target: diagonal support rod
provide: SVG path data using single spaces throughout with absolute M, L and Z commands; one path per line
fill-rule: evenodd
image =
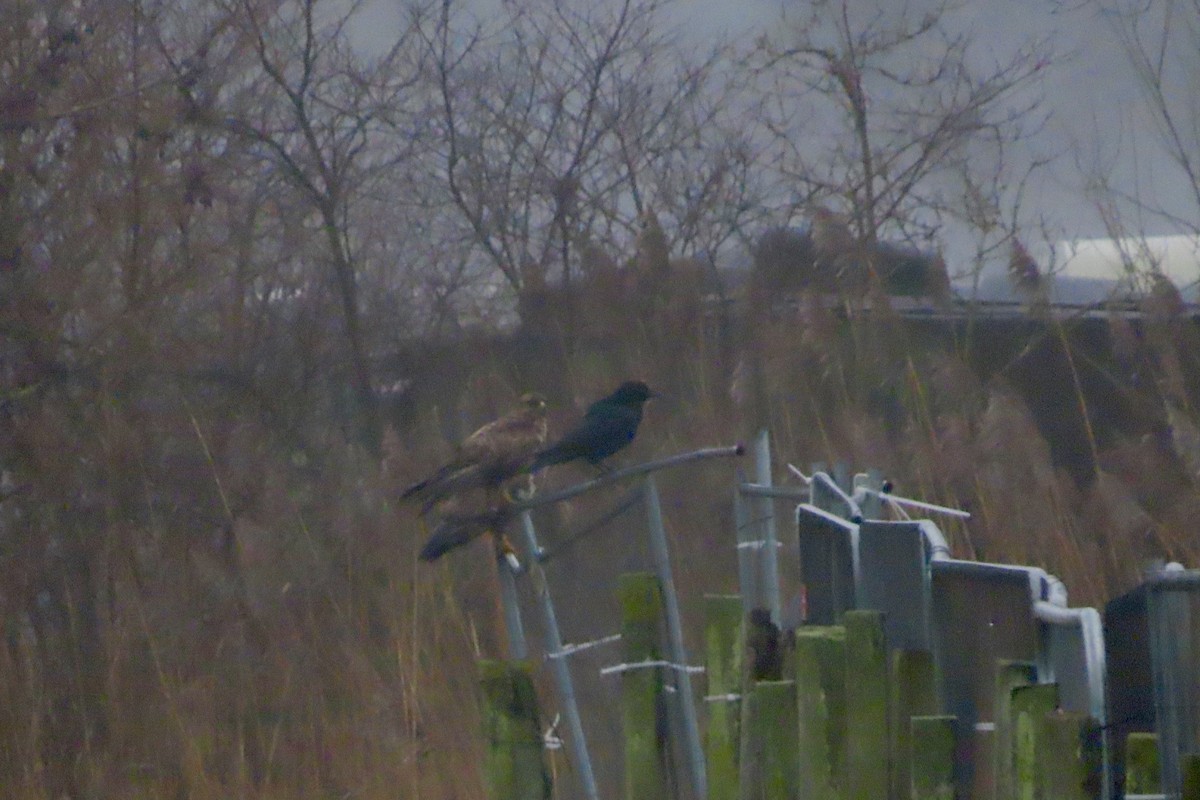
M 693 451 L 612 471 L 594 479 L 550 493 L 538 495 L 530 499 L 514 505 L 513 510 L 517 512 L 525 511 L 565 500 L 599 489 L 623 479 L 679 466 L 697 461 L 714 458 L 737 457 L 744 455 L 745 449 L 742 444 L 732 446 L 708 448 Z

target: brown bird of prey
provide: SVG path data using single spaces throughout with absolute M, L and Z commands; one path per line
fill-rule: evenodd
M 401 499 L 418 501 L 422 504 L 421 513 L 426 514 L 438 503 L 452 496 L 477 488 L 486 489 L 489 507 L 495 502 L 494 494 L 509 480 L 529 470 L 535 456 L 547 438 L 546 402 L 540 394 L 529 393 L 522 396 L 518 408 L 506 415 L 484 425 L 461 442 L 454 458 L 427 478 L 410 486 L 402 492 Z

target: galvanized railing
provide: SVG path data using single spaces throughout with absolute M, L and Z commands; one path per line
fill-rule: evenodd
M 669 667 L 668 676 L 674 690 L 671 695 L 676 705 L 690 782 L 697 798 L 707 797 L 706 771 L 683 628 L 660 501 L 654 473 L 709 459 L 740 456 L 745 451 L 741 445 L 698 450 L 605 473 L 599 477 L 557 491 L 540 494 L 514 506 L 519 516 L 521 538 L 526 552 L 526 565 L 520 569 L 530 578 L 542 613 L 547 661 L 550 666 L 567 735 L 566 742 L 580 782 L 581 789 L 587 800 L 598 800 L 599 791 L 575 692 L 569 657 L 590 647 L 618 640 L 620 636 L 611 636 L 587 645 L 565 645 L 543 564 L 552 556 L 540 544 L 530 512 L 539 507 L 558 503 L 634 478 L 643 482 L 634 499 L 640 499 L 645 511 L 651 558 L 661 587 L 667 624 Z M 520 613 L 515 580 L 518 574 L 505 560 L 500 560 L 501 596 L 508 631 L 510 656 L 523 659 L 528 653 Z M 620 669 L 647 665 L 617 665 Z

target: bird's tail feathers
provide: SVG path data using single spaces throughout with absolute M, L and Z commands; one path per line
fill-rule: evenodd
M 462 471 L 469 472 L 474 468 L 469 467 L 465 470 L 458 463 L 451 463 L 442 467 L 432 475 L 406 488 L 400 495 L 401 500 L 418 500 L 422 502 L 422 513 L 425 513 L 439 501 L 455 491 L 458 486 L 455 482 Z
M 439 524 L 421 550 L 418 557 L 423 561 L 431 562 L 439 558 L 448 551 L 467 544 L 486 529 L 468 521 L 453 519 L 446 519 Z
M 430 562 L 436 560 L 449 551 L 467 544 L 477 537 L 490 530 L 499 533 L 509 518 L 503 509 L 495 509 L 486 513 L 467 515 L 456 515 L 448 516 L 440 522 L 419 553 L 419 558 L 423 561 Z
M 451 463 L 442 467 L 432 475 L 409 486 L 401 492 L 400 499 L 407 499 L 419 497 L 427 491 L 430 487 L 434 486 L 453 472 L 457 467 Z
M 436 483 L 426 488 L 422 493 L 423 506 L 422 513 L 426 513 L 441 500 L 475 489 L 493 486 L 499 486 L 510 480 L 518 478 L 530 471 L 527 465 L 508 464 L 499 466 L 494 464 L 477 464 L 465 467 L 443 477 Z
M 474 465 L 449 472 L 424 490 L 421 496 L 423 503 L 422 513 L 426 513 L 435 505 L 442 500 L 455 494 L 482 486 L 487 482 L 485 471 L 480 465 Z

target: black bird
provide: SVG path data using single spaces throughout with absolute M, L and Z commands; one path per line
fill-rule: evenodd
M 657 395 L 642 381 L 626 381 L 609 395 L 591 404 L 578 424 L 554 444 L 538 452 L 531 468 L 534 472 L 545 467 L 581 459 L 594 466 L 603 467 L 602 461 L 627 446 L 634 438 L 642 418 L 642 407 L 647 400 Z

